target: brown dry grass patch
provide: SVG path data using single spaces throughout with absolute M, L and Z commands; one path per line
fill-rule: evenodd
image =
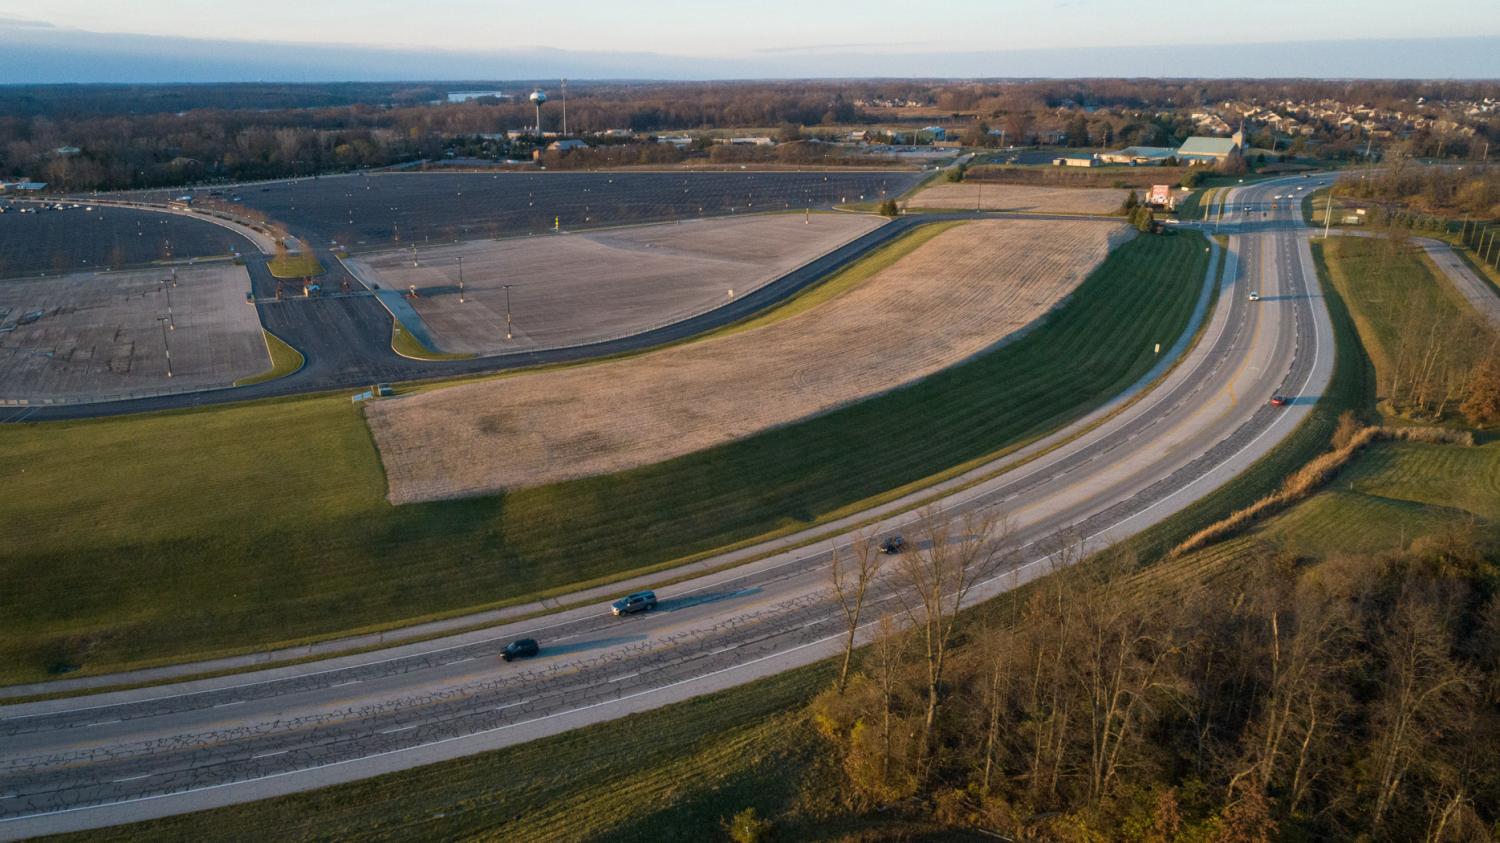
M 385 465 L 392 502 L 406 503 L 528 487 L 633 468 L 719 445 L 909 383 L 979 353 L 1041 317 L 1077 287 L 1129 229 L 1113 223 L 1005 220 L 968 223 L 943 232 L 858 287 L 813 310 L 763 326 L 630 359 L 467 384 L 384 402 L 368 407 L 367 417 Z
M 989 210 L 1097 214 L 1111 214 L 1119 212 L 1130 191 L 1110 188 L 1039 187 L 966 181 L 958 183 L 940 183 L 922 190 L 907 203 L 909 208 L 976 209 Z

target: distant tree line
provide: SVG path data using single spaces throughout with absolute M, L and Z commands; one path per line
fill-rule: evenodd
M 201 181 L 271 178 L 441 158 L 450 153 L 493 158 L 530 156 L 530 142 L 507 140 L 505 132 L 533 126 L 536 112 L 524 98 L 533 83 L 467 81 L 457 83 L 18 86 L 0 88 L 0 176 L 39 178 L 70 190 L 164 187 Z M 761 128 L 784 140 L 800 140 L 821 128 L 877 123 L 919 127 L 935 122 L 952 126 L 966 144 L 980 147 L 1044 142 L 1075 146 L 1173 145 L 1196 132 L 1191 110 L 1232 100 L 1321 100 L 1439 114 L 1431 102 L 1500 95 L 1494 83 L 1282 80 L 1093 80 L 1017 82 L 851 81 L 669 83 L 578 83 L 568 88 L 568 129 L 574 133 L 619 129 L 645 134 L 732 128 Z M 1478 155 L 1486 142 L 1500 139 L 1500 114 L 1477 120 L 1476 136 L 1420 134 L 1406 141 L 1413 154 Z M 1358 158 L 1366 146 L 1357 133 L 1336 125 L 1319 125 L 1315 138 L 1324 157 Z M 483 97 L 460 105 L 443 102 L 452 89 L 503 90 L 512 98 Z M 544 80 L 554 99 L 543 111 L 543 130 L 560 131 L 563 113 L 555 88 Z M 799 149 L 788 156 L 829 163 L 828 153 Z M 1275 144 L 1276 138 L 1264 131 L 1253 142 Z M 1292 151 L 1309 141 L 1300 137 L 1290 144 Z M 617 151 L 602 158 L 630 158 Z
M 1404 155 L 1387 155 L 1379 167 L 1343 176 L 1335 187 L 1335 196 L 1374 201 L 1427 213 L 1453 217 L 1466 215 L 1500 220 L 1500 167 L 1465 167 L 1424 165 Z

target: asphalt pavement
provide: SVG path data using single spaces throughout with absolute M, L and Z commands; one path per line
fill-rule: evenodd
M 325 292 L 307 298 L 285 287 L 281 300 L 276 299 L 277 282 L 267 269 L 265 256 L 252 253 L 244 257 L 264 327 L 302 353 L 306 362 L 301 370 L 279 379 L 252 385 L 86 404 L 37 404 L 0 408 L 0 422 L 27 422 L 98 417 L 221 404 L 273 397 L 367 387 L 376 382 L 432 380 L 583 360 L 646 350 L 696 336 L 764 311 L 916 227 L 941 221 L 1003 217 L 1008 215 L 982 212 L 905 215 L 849 242 L 712 311 L 629 336 L 579 345 L 458 360 L 418 360 L 397 355 L 391 346 L 392 319 L 389 311 L 322 246 L 314 249 L 328 272 L 319 278 Z M 1024 215 L 1029 219 L 1076 220 L 1079 216 Z M 347 278 L 351 292 L 342 292 Z M 1099 217 L 1117 222 L 1119 217 Z
M 661 608 L 654 613 L 614 619 L 601 603 L 431 641 L 252 673 L 0 708 L 0 838 L 83 829 L 290 793 L 504 746 L 727 687 L 834 654 L 843 630 L 828 582 L 829 549 L 857 538 L 848 532 L 799 548 L 797 536 L 745 550 L 755 561 L 660 588 Z M 1056 536 L 1065 532 L 1095 547 L 1133 535 L 1204 496 L 1269 451 L 1308 415 L 1332 375 L 1332 327 L 1313 274 L 1307 230 L 1296 211 L 1269 209 L 1270 193 L 1302 179 L 1241 187 L 1220 229 L 1229 236 L 1229 268 L 1200 339 L 1163 378 L 1151 373 L 1119 400 L 1030 448 L 920 494 L 939 494 L 944 512 L 997 511 L 1011 523 L 1013 551 L 986 573 L 969 602 L 980 601 L 1045 573 L 1057 560 Z M 495 658 L 506 641 L 533 636 L 543 643 L 539 658 L 509 665 Z M 874 585 L 866 619 L 893 610 L 900 583 L 889 572 Z M 911 497 L 882 507 L 877 531 L 911 530 Z M 1268 405 L 1273 393 L 1289 397 L 1286 408 Z

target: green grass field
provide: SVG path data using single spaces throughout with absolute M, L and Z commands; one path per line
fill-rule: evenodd
M 1176 209 L 1178 218 L 1185 221 L 1193 221 L 1202 220 L 1206 212 L 1207 203 L 1211 190 L 1199 189 L 1193 191 L 1187 198 L 1179 202 Z
M 1466 300 L 1441 275 L 1418 246 L 1408 243 L 1395 243 L 1379 237 L 1331 237 L 1323 246 L 1330 264 L 1332 282 L 1349 305 L 1354 322 L 1382 386 L 1382 398 L 1401 349 L 1403 328 L 1417 321 L 1417 342 L 1424 338 L 1431 325 L 1457 327 L 1472 312 Z M 1477 363 L 1478 348 L 1452 342 L 1440 347 L 1439 365 L 1469 367 Z M 1382 403 L 1383 413 L 1391 409 Z
M 1041 434 L 1095 407 L 1150 369 L 1154 342 L 1169 344 L 1183 331 L 1202 283 L 1208 255 L 1199 236 L 1140 237 L 1118 249 L 1042 326 L 1015 343 L 904 389 L 738 442 L 637 470 L 501 495 L 396 508 L 387 505 L 378 457 L 358 411 L 343 394 L 181 413 L 0 428 L 0 508 L 7 512 L 0 575 L 27 587 L 0 591 L 0 681 L 35 681 L 64 666 L 94 672 L 229 653 L 519 601 L 541 592 L 671 563 L 759 537 L 793 531 Z
M 268 331 L 263 332 L 271 363 L 270 369 L 235 382 L 234 386 L 246 386 L 276 379 L 298 371 L 304 363 L 304 357 L 292 347 Z

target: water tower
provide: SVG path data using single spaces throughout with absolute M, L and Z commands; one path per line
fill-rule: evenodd
M 547 101 L 547 96 L 545 92 L 540 89 L 535 89 L 529 96 L 530 101 L 535 105 L 536 111 L 536 135 L 538 139 L 542 139 L 543 135 L 541 116 L 542 105 Z

